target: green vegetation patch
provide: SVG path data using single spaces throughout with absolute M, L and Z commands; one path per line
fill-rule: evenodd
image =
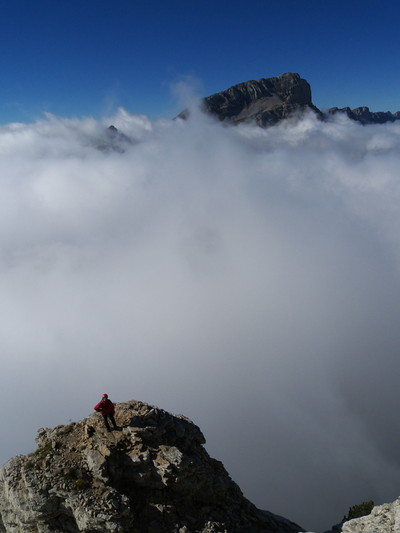
M 370 514 L 374 506 L 374 501 L 370 500 L 353 506 L 349 508 L 348 514 L 346 518 L 346 520 L 350 520 L 364 516 L 366 516 Z

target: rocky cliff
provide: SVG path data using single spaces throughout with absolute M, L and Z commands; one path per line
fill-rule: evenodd
M 205 441 L 200 429 L 184 416 L 176 416 L 138 401 L 117 404 L 116 417 L 120 430 L 106 433 L 100 414 L 95 413 L 80 422 L 39 430 L 37 438 L 38 447 L 35 452 L 9 460 L 0 471 L 0 532 L 5 533 L 211 533 L 295 533 L 305 530 L 285 519 L 258 509 L 244 498 L 238 486 L 232 481 L 221 462 L 211 459 L 203 446 Z
M 324 112 L 320 111 L 312 102 L 311 88 L 308 82 L 300 77 L 298 73 L 285 73 L 279 76 L 248 81 L 233 86 L 223 91 L 201 99 L 201 107 L 206 113 L 210 114 L 227 123 L 254 123 L 262 127 L 273 125 L 284 119 L 295 116 L 300 116 L 305 112 L 312 110 L 320 119 L 326 119 L 337 113 L 342 113 L 351 119 L 364 124 L 381 124 L 387 122 L 392 122 L 400 119 L 400 111 L 395 113 L 387 112 L 371 112 L 368 107 L 361 107 L 354 109 L 346 107 L 341 109 L 334 107 Z M 185 110 L 178 117 L 187 118 L 189 111 Z
M 302 113 L 307 110 L 312 110 L 318 114 L 321 112 L 312 104 L 310 84 L 295 73 L 286 73 L 276 77 L 250 81 L 236 85 L 222 92 L 206 97 L 203 101 L 203 106 L 206 112 L 216 115 L 221 120 L 228 120 L 235 123 L 244 122 L 254 122 L 261 126 L 271 125 L 296 113 Z

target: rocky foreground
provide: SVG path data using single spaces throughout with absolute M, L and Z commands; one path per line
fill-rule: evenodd
M 292 522 L 271 513 L 259 510 L 244 498 L 239 488 L 228 475 L 222 463 L 211 458 L 203 446 L 205 440 L 200 429 L 184 416 L 176 416 L 138 401 L 117 404 L 116 417 L 120 429 L 107 434 L 100 415 L 96 413 L 77 423 L 39 430 L 37 438 L 38 449 L 29 455 L 12 458 L 0 469 L 0 533 L 7 533 L 261 533 L 297 533 L 304 530 Z
M 372 511 L 369 515 L 354 519 L 344 523 L 342 527 L 342 533 L 400 533 L 400 498 L 392 503 L 389 503 L 374 507 Z

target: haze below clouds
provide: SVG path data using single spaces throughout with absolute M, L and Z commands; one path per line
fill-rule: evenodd
M 3 396 L 1 460 L 33 450 L 36 429 L 86 417 L 104 391 L 116 402 L 137 399 L 189 417 L 203 429 L 209 453 L 222 462 L 248 498 L 259 507 L 283 515 L 309 529 L 322 531 L 341 519 L 351 505 L 372 498 L 378 503 L 395 499 L 399 492 L 398 377 L 399 373 L 400 259 L 400 124 L 361 126 L 342 117 L 324 124 L 311 115 L 264 130 L 249 126 L 227 128 L 194 111 L 189 121 L 155 121 L 120 110 L 116 116 L 97 121 L 89 118 L 68 120 L 50 116 L 32 124 L 10 124 L 0 127 L 0 332 L 3 360 L 0 382 Z M 109 138 L 106 127 L 112 123 L 133 142 Z

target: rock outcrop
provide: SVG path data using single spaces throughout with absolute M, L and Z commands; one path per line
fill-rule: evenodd
M 320 111 L 312 104 L 310 84 L 296 73 L 286 73 L 276 77 L 248 81 L 231 87 L 226 90 L 204 98 L 201 102 L 201 107 L 205 112 L 215 116 L 220 120 L 237 124 L 245 122 L 255 123 L 263 127 L 274 124 L 285 118 L 311 110 L 320 115 Z M 187 116 L 187 110 L 179 115 L 182 119 Z
M 300 114 L 307 110 L 320 111 L 312 104 L 310 84 L 295 73 L 286 73 L 276 77 L 249 81 L 234 86 L 222 92 L 209 96 L 203 100 L 203 105 L 206 112 L 216 115 L 220 120 L 228 120 L 235 123 L 244 122 L 254 122 L 261 126 L 272 125 L 283 119 L 295 114 Z
M 351 119 L 364 124 L 381 124 L 387 122 L 392 122 L 400 119 L 400 111 L 395 113 L 387 112 L 371 112 L 368 107 L 361 107 L 354 109 L 346 107 L 341 109 L 334 107 L 322 112 L 312 103 L 311 90 L 308 82 L 295 73 L 285 73 L 275 77 L 248 81 L 233 86 L 223 91 L 201 99 L 200 107 L 203 111 L 227 123 L 235 124 L 244 123 L 254 123 L 262 127 L 270 126 L 290 117 L 302 116 L 304 112 L 311 111 L 324 120 L 337 113 L 344 113 Z M 185 110 L 177 117 L 186 119 L 190 111 Z
M 392 503 L 384 504 L 373 508 L 371 514 L 345 522 L 342 526 L 342 533 L 398 533 L 400 530 L 400 498 Z
M 118 130 L 114 125 L 110 125 L 107 129 L 105 129 L 102 136 L 98 139 L 96 144 L 96 148 L 104 152 L 116 152 L 123 153 L 126 151 L 127 147 L 133 144 L 133 141 L 126 135 Z
M 268 512 L 261 511 L 244 498 L 239 488 L 230 478 L 221 462 L 211 459 L 203 446 L 205 441 L 201 430 L 183 415 L 176 416 L 138 401 L 117 404 L 116 417 L 120 430 L 106 433 L 101 416 L 95 413 L 80 422 L 39 430 L 37 438 L 38 449 L 30 455 L 13 457 L 0 469 L 0 533 L 213 533 L 296 533 L 304 530 L 290 521 Z
M 389 112 L 373 112 L 367 107 L 360 107 L 353 109 L 348 108 L 350 107 L 340 108 L 335 107 L 327 110 L 327 115 L 333 115 L 337 113 L 342 113 L 346 114 L 348 118 L 359 122 L 362 124 L 382 124 L 388 122 L 393 122 L 400 119 L 400 112 L 393 113 Z

